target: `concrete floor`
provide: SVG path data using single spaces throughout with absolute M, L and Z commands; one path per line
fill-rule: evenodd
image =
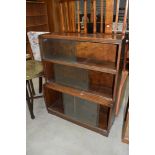
M 43 98 L 39 99 L 35 99 L 34 106 L 34 113 L 36 118 L 32 121 L 29 114 L 28 107 L 26 112 L 27 118 L 26 122 L 27 124 L 27 147 L 26 145 L 27 151 L 27 155 L 129 155 L 129 145 L 121 142 L 121 136 L 123 119 L 124 107 L 122 106 L 119 116 L 115 120 L 110 132 L 109 137 L 106 137 L 99 134 L 90 130 L 84 128 L 62 119 L 53 115 L 49 114 L 46 110 L 44 100 Z M 34 83 L 35 87 L 38 83 L 35 79 Z

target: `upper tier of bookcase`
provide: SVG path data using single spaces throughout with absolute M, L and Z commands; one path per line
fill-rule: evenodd
M 122 43 L 124 39 L 121 34 L 94 34 L 62 33 L 47 33 L 49 34 L 44 34 L 39 36 L 39 38 L 41 49 L 41 53 L 43 61 L 64 65 L 91 70 L 108 73 L 112 74 L 116 74 L 117 72 L 117 67 L 118 49 L 121 48 Z

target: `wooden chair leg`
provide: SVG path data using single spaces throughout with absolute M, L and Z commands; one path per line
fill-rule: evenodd
M 31 117 L 33 120 L 35 117 L 33 111 L 33 94 L 31 89 L 30 84 L 27 80 L 26 83 L 26 97 L 27 103 Z M 29 94 L 30 94 L 30 95 L 29 96 Z
M 43 81 L 41 76 L 40 78 L 39 76 L 39 93 L 42 93 L 42 81 Z

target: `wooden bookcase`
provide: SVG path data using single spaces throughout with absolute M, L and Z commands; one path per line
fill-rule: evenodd
M 63 33 L 53 33 L 49 34 L 44 34 L 39 37 L 42 59 L 44 67 L 44 72 L 46 80 L 44 87 L 44 91 L 46 107 L 48 112 L 75 123 L 79 125 L 97 132 L 106 136 L 108 136 L 109 132 L 114 120 L 115 104 L 117 97 L 117 91 L 119 87 L 121 70 L 122 70 L 122 65 L 121 61 L 122 49 L 124 45 L 125 40 L 121 34 L 97 34 Z
M 46 4 L 45 2 L 31 1 L 26 1 L 26 29 L 27 33 L 29 31 L 49 31 L 48 21 L 47 8 Z
M 47 11 L 47 6 L 45 2 L 39 1 L 26 1 L 26 33 L 28 32 L 31 31 L 39 31 L 43 32 L 41 31 L 49 32 L 48 16 Z M 26 35 L 26 45 L 27 51 L 25 52 L 32 54 L 28 47 L 29 47 L 29 43 L 28 39 L 27 34 Z

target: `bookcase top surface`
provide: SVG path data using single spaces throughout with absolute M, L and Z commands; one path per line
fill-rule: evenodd
M 125 37 L 121 34 L 103 34 L 99 33 L 95 34 L 91 34 L 77 33 L 59 33 L 53 32 L 55 33 L 50 33 L 41 35 L 42 38 L 46 38 L 47 40 L 47 38 L 62 39 L 74 40 L 81 41 L 99 42 L 104 43 L 119 44 L 121 44 Z

